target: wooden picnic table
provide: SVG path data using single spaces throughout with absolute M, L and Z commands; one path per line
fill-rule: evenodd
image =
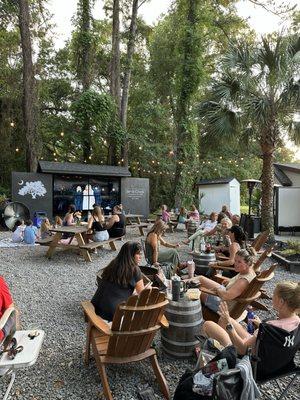
M 49 247 L 45 256 L 50 259 L 54 252 L 57 247 L 70 248 L 79 250 L 82 255 L 87 262 L 92 262 L 90 254 L 88 250 L 80 247 L 85 245 L 85 243 L 82 234 L 87 232 L 87 226 L 79 226 L 73 225 L 71 226 L 66 226 L 55 228 L 51 228 L 50 231 L 55 233 L 52 240 L 49 244 Z M 73 234 L 68 243 L 62 243 L 60 242 L 62 238 L 64 233 Z M 76 238 L 78 244 L 72 244 L 72 239 Z
M 128 213 L 130 214 L 125 214 L 126 222 L 127 225 L 129 225 L 133 224 L 132 220 L 134 220 L 139 224 L 141 224 L 141 219 L 143 216 L 144 215 L 136 214 L 132 214 Z

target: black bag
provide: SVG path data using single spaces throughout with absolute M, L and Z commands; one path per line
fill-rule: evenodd
M 235 369 L 229 369 L 228 371 L 219 373 L 214 376 L 213 392 L 212 396 L 204 396 L 193 392 L 193 380 L 194 376 L 198 371 L 187 370 L 180 379 L 174 395 L 173 400 L 239 400 L 243 387 L 242 379 L 239 370 Z M 208 363 L 220 360 L 224 358 L 226 359 L 229 368 L 234 368 L 236 363 L 237 356 L 235 346 L 228 346 L 218 353 L 217 356 Z

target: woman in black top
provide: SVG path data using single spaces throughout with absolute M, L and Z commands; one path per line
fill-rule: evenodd
M 115 259 L 113 259 L 103 271 L 101 277 L 97 277 L 98 288 L 91 301 L 95 308 L 96 314 L 108 321 L 112 321 L 117 306 L 122 302 L 127 300 L 132 294 L 134 290 L 139 294 L 144 289 L 144 285 L 139 265 L 142 255 L 142 249 L 140 244 L 135 242 L 126 242 L 122 247 L 119 253 Z
M 101 207 L 97 206 L 95 206 L 92 212 L 92 214 L 88 221 L 88 231 L 89 233 L 85 235 L 86 242 L 90 239 L 96 242 L 104 241 L 109 239 L 109 236 L 105 222 L 104 216 Z
M 119 206 L 115 206 L 113 209 L 113 214 L 106 224 L 109 235 L 109 237 L 113 237 L 112 238 L 124 236 L 126 233 L 126 228 L 125 226 L 126 222 L 125 217 L 122 213 L 122 211 Z

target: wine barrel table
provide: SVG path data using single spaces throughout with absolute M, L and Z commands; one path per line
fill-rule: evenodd
M 208 272 L 209 268 L 208 265 L 210 262 L 214 262 L 216 261 L 216 257 L 214 252 L 208 253 L 203 253 L 205 252 L 198 253 L 194 252 L 193 255 L 193 260 L 195 264 L 195 274 L 198 275 L 204 275 Z
M 169 323 L 169 328 L 161 328 L 161 335 L 162 347 L 165 353 L 170 356 L 176 358 L 188 358 L 193 356 L 195 346 L 199 343 L 195 336 L 195 335 L 199 335 L 203 321 L 201 304 L 200 300 L 193 301 L 187 300 L 182 300 L 178 301 L 170 301 L 165 310 L 165 315 Z
M 189 237 L 196 232 L 197 229 L 199 225 L 199 222 L 195 220 L 190 220 L 187 225 L 187 231 L 188 237 Z

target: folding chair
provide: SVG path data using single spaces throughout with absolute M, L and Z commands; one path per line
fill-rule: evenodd
M 287 332 L 286 330 L 276 327 L 264 322 L 259 325 L 259 330 L 256 345 L 256 355 L 252 357 L 252 365 L 254 378 L 259 385 L 262 392 L 268 399 L 283 399 L 286 395 L 300 372 L 300 367 L 295 365 L 294 361 L 296 354 L 300 347 L 300 327 L 291 332 Z M 277 398 L 275 398 L 273 393 L 271 398 L 263 389 L 263 385 L 268 382 L 272 382 L 275 381 L 276 385 L 280 392 Z M 290 378 L 289 382 L 285 384 L 285 387 L 280 386 L 278 380 L 285 377 Z

